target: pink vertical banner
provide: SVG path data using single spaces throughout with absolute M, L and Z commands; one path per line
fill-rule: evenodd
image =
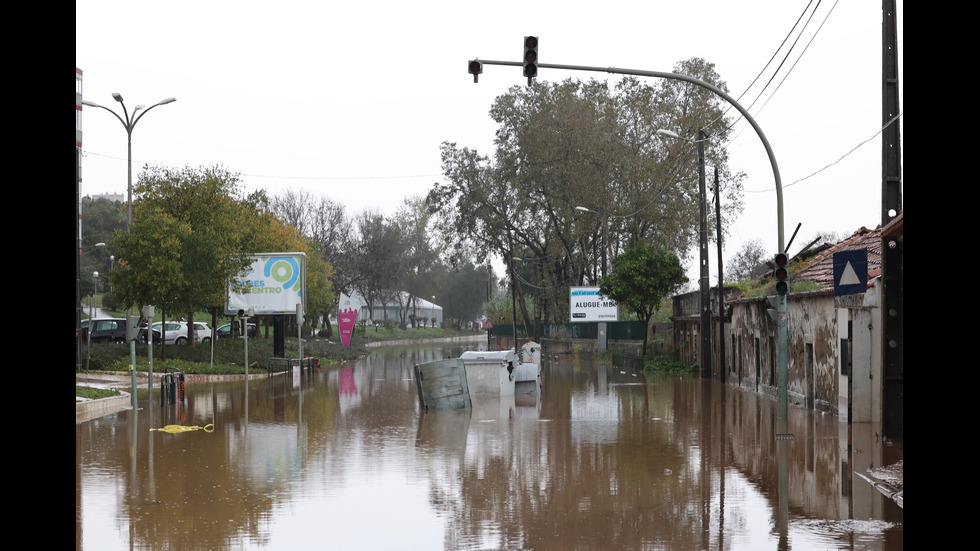
M 358 310 L 354 306 L 349 296 L 341 294 L 338 312 L 338 323 L 339 331 L 341 336 L 342 346 L 350 346 L 352 336 L 357 317 Z

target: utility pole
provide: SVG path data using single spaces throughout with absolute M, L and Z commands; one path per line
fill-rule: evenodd
M 904 400 L 904 369 L 903 365 L 904 347 L 904 282 L 903 277 L 904 249 L 903 238 L 886 237 L 882 243 L 883 319 L 882 357 L 883 393 L 883 432 L 888 436 L 902 436 L 904 432 L 903 420 Z M 903 201 L 901 137 L 899 90 L 897 24 L 896 0 L 882 0 L 882 123 L 884 127 L 882 134 L 882 201 L 881 226 L 896 231 L 901 236 Z
M 725 299 L 722 256 L 723 246 L 722 225 L 721 221 L 719 179 L 717 165 L 714 170 L 714 190 L 716 209 L 716 230 L 718 265 L 718 305 L 719 309 L 718 314 L 718 329 L 715 340 L 718 344 L 719 356 L 719 376 L 722 383 L 726 382 L 725 345 L 724 325 L 725 321 Z
M 700 215 L 699 259 L 700 265 L 700 276 L 699 280 L 700 292 L 700 307 L 701 359 L 701 378 L 710 378 L 712 369 L 711 320 L 710 290 L 708 265 L 707 216 L 704 147 L 706 136 L 704 130 L 699 130 L 697 142 L 698 148 L 699 179 Z

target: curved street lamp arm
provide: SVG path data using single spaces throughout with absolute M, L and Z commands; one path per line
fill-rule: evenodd
M 134 127 L 139 120 L 150 110 L 158 106 L 168 104 L 177 100 L 174 98 L 167 98 L 147 108 L 140 113 L 131 123 L 129 129 L 130 133 Z
M 105 110 L 109 112 L 118 119 L 127 131 L 127 134 L 131 128 L 123 118 L 117 113 L 113 110 L 109 108 L 104 106 L 87 100 L 83 100 L 82 104 L 86 106 L 100 108 Z M 125 112 L 125 106 L 123 106 L 124 114 Z M 128 121 L 128 114 L 127 119 Z

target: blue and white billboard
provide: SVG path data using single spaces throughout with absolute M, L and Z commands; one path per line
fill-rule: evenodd
M 233 315 L 240 309 L 245 310 L 254 309 L 257 314 L 296 314 L 296 304 L 302 304 L 304 313 L 306 303 L 305 296 L 306 270 L 305 253 L 293 252 L 289 253 L 268 253 L 252 255 L 251 269 L 237 280 L 229 284 L 226 314 Z
M 570 287 L 570 322 L 611 322 L 618 321 L 619 308 L 617 302 L 599 293 L 599 287 Z

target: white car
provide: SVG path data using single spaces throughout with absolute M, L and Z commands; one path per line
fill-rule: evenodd
M 186 344 L 187 340 L 188 326 L 187 322 L 182 321 L 166 322 L 166 332 L 161 331 L 161 322 L 154 323 L 152 327 L 155 332 L 163 332 L 165 344 Z M 195 343 L 199 343 L 203 342 L 206 343 L 210 342 L 211 336 L 211 330 L 206 323 L 194 322 Z
M 212 335 L 212 330 L 206 323 L 198 322 L 194 322 L 195 330 L 195 334 L 198 342 L 205 343 L 210 343 Z

